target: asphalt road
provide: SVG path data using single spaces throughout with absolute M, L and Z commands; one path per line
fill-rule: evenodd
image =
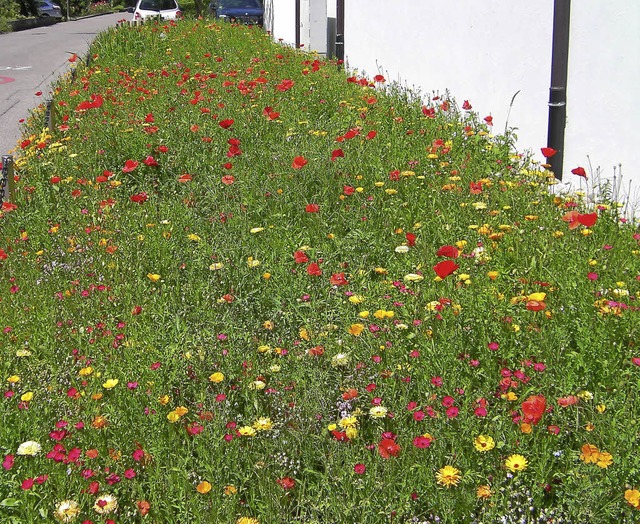
M 30 110 L 45 102 L 50 96 L 52 84 L 72 66 L 68 59 L 75 53 L 80 61 L 85 58 L 90 44 L 97 34 L 108 27 L 116 25 L 118 21 L 132 18 L 130 13 L 118 13 L 58 23 L 52 26 L 36 28 L 19 32 L 0 34 L 0 154 L 9 154 L 15 148 L 22 133 L 20 120 L 28 118 Z

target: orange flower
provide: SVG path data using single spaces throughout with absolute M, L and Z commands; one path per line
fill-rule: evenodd
M 594 464 L 598 462 L 599 458 L 599 452 L 598 448 L 594 445 L 590 444 L 584 444 L 581 449 L 580 459 L 586 464 L 594 463 Z
M 204 495 L 205 494 L 212 490 L 212 485 L 207 481 L 202 481 L 197 485 L 196 489 L 199 493 Z

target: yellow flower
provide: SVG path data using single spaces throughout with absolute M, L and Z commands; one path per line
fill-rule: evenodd
M 176 408 L 175 411 L 179 417 L 181 417 L 188 413 L 188 409 L 187 408 L 183 406 L 180 406 Z
M 175 411 L 171 411 L 171 412 L 167 414 L 167 418 L 169 421 L 169 422 L 173 423 L 177 422 L 180 418 L 180 417 Z
M 362 324 L 358 323 L 357 324 L 353 324 L 349 327 L 348 331 L 351 335 L 356 336 L 360 336 L 360 335 L 366 327 Z
M 251 256 L 247 258 L 247 264 L 249 268 L 254 268 L 258 267 L 261 263 L 258 259 L 253 259 L 255 258 Z
M 350 427 L 346 428 L 345 432 L 347 436 L 350 440 L 354 440 L 358 435 L 359 433 L 358 429 L 354 427 Z
M 260 520 L 250 517 L 241 517 L 237 519 L 236 524 L 260 524 Z
M 499 272 L 497 271 L 489 271 L 488 273 L 487 271 L 487 276 L 489 279 L 494 280 L 499 276 Z
M 527 468 L 528 464 L 527 459 L 523 456 L 519 454 L 513 454 L 507 458 L 505 462 L 505 467 L 512 472 L 518 472 L 523 470 Z
M 274 325 L 273 321 L 269 320 L 265 320 L 267 321 L 263 322 L 263 328 L 269 330 L 273 330 L 275 326 Z
M 209 267 L 210 270 L 213 271 L 220 270 L 225 266 L 221 263 L 212 263 Z
M 201 481 L 196 487 L 196 489 L 199 493 L 204 495 L 205 494 L 212 490 L 212 485 L 207 481 Z
M 104 383 L 103 384 L 103 388 L 107 389 L 109 390 L 114 388 L 119 382 L 119 380 L 117 379 L 109 379 Z
M 253 425 L 253 428 L 258 431 L 267 431 L 271 429 L 272 429 L 273 424 L 270 418 L 266 417 L 261 417 L 255 421 Z
M 491 450 L 495 447 L 495 443 L 494 439 L 490 436 L 484 435 L 480 435 L 474 439 L 474 445 L 475 449 L 481 452 L 487 452 Z
M 389 311 L 380 309 L 376 311 L 373 315 L 376 319 L 381 320 L 387 318 L 393 318 L 395 314 L 393 311 Z
M 388 271 L 386 268 L 381 267 L 377 267 L 373 270 L 376 274 L 385 275 L 389 272 Z
M 256 435 L 256 431 L 253 427 L 249 426 L 244 426 L 240 428 L 239 427 L 238 432 L 241 436 L 245 436 L 252 437 Z
M 226 496 L 230 496 L 236 494 L 238 491 L 237 487 L 233 485 L 226 485 L 224 488 L 224 493 Z
M 158 400 L 161 405 L 165 405 L 169 403 L 170 399 L 171 398 L 167 395 L 164 395 L 160 397 L 159 396 Z
M 214 383 L 219 383 L 223 381 L 225 377 L 223 373 L 219 372 L 215 372 L 209 376 L 209 380 Z
M 147 275 L 148 279 L 152 281 L 153 282 L 157 282 L 159 281 L 161 277 L 159 274 L 149 273 Z
M 489 485 L 482 485 L 477 488 L 476 494 L 477 498 L 482 498 L 487 499 L 491 497 L 492 496 L 492 492 Z
M 20 381 L 20 377 L 16 375 L 11 375 L 13 376 L 8 377 L 7 381 L 11 384 L 15 384 L 19 382 Z
M 34 393 L 30 391 L 31 392 L 27 392 L 21 395 L 21 401 L 27 403 L 31 401 L 34 395 Z
M 94 370 L 93 369 L 91 366 L 89 366 L 79 370 L 79 375 L 82 376 L 88 376 L 92 374 Z
M 442 468 L 436 473 L 436 477 L 437 483 L 444 486 L 448 488 L 452 486 L 456 486 L 461 479 L 461 471 L 454 467 L 449 465 L 447 465 Z
M 361 318 L 365 319 L 369 317 L 370 313 L 368 310 L 364 310 L 360 312 L 359 311 L 358 316 Z
M 250 233 L 255 234 L 264 231 L 265 228 L 263 227 L 255 227 L 250 230 Z
M 414 273 L 410 273 L 404 276 L 404 280 L 407 282 L 419 282 L 423 280 L 425 278 L 421 275 L 419 275 Z
M 360 304 L 364 301 L 364 297 L 360 295 L 353 295 L 348 298 L 349 302 L 356 305 Z
M 197 235 L 192 233 L 187 235 L 187 238 L 192 241 L 199 242 L 201 241 L 201 237 L 200 237 Z
M 532 428 L 531 424 L 527 423 L 522 423 L 520 426 L 521 433 L 528 434 L 532 433 Z
M 348 416 L 350 417 L 345 417 L 340 420 L 339 424 L 341 428 L 357 427 L 358 423 L 357 417 L 353 416 Z
M 627 489 L 624 496 L 627 503 L 637 510 L 640 510 L 640 492 L 636 489 Z
M 81 508 L 77 502 L 73 500 L 64 500 L 58 504 L 54 513 L 54 518 L 62 523 L 68 523 L 73 522 L 81 512 Z

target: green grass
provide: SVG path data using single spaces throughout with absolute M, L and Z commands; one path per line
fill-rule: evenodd
M 206 21 L 107 30 L 91 45 L 92 62 L 59 82 L 54 99 L 59 117 L 54 130 L 41 130 L 42 109 L 36 109 L 24 132 L 16 192 L 0 218 L 2 422 L 0 451 L 6 458 L 0 485 L 1 522 L 199 522 L 324 523 L 437 522 L 549 522 L 635 522 L 634 490 L 640 486 L 638 446 L 638 306 L 640 238 L 636 224 L 620 218 L 616 202 L 587 203 L 579 196 L 552 195 L 553 175 L 513 150 L 510 136 L 494 136 L 478 114 L 460 109 L 452 97 L 423 101 L 407 91 L 346 75 L 339 64 L 275 44 L 261 30 Z M 20 444 L 35 440 L 42 449 L 34 456 L 17 454 Z M 78 504 L 68 517 L 53 513 L 65 499 Z M 106 492 L 117 498 L 117 510 L 103 516 L 104 508 Z M 484 453 L 473 444 L 479 436 L 491 437 Z

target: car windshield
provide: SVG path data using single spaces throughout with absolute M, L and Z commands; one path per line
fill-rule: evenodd
M 262 3 L 258 0 L 218 0 L 214 2 L 216 7 L 224 9 L 227 8 L 262 8 Z
M 177 9 L 178 7 L 175 0 L 142 0 L 139 5 L 139 9 L 144 10 L 160 11 Z

